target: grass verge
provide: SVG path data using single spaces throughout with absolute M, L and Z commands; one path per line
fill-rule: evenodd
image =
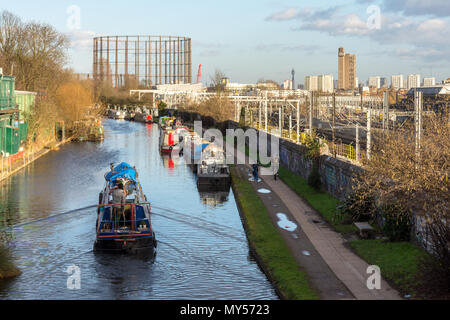
M 337 207 L 340 201 L 327 193 L 321 192 L 309 186 L 307 180 L 293 173 L 284 167 L 280 167 L 279 172 L 279 177 L 295 192 L 302 198 L 307 201 L 310 206 L 321 214 L 325 220 L 333 226 L 335 230 L 345 235 L 357 232 L 355 225 L 341 224 L 341 219 L 337 219 L 336 214 Z
M 238 204 L 247 234 L 251 249 L 255 255 L 263 269 L 274 284 L 283 299 L 294 300 L 315 300 L 319 299 L 318 295 L 310 285 L 306 273 L 299 268 L 294 258 L 285 243 L 282 237 L 272 224 L 267 210 L 249 182 L 241 176 L 240 172 L 235 167 L 231 169 L 233 183 L 233 187 Z
M 422 260 L 430 257 L 425 251 L 408 242 L 389 242 L 385 240 L 362 240 L 358 241 L 352 241 L 348 244 L 359 256 L 371 265 L 376 265 L 380 267 L 382 276 L 395 287 L 399 290 L 402 295 L 411 295 L 412 299 L 422 298 L 422 294 L 416 291 L 420 284 L 418 281 L 419 268 L 418 267 Z

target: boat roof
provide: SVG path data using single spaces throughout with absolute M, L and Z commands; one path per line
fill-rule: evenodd
M 105 175 L 105 179 L 110 182 L 116 180 L 121 179 L 125 179 L 136 180 L 137 178 L 137 174 L 136 170 L 129 164 L 124 162 L 114 168 L 114 170 Z

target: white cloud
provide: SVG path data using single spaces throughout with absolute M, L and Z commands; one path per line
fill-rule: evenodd
M 439 19 L 432 19 L 424 21 L 418 26 L 417 31 L 421 31 L 425 32 L 432 31 L 437 32 L 444 31 L 446 26 L 446 21 Z
M 96 35 L 96 33 L 92 31 L 84 30 L 74 30 L 66 34 L 67 35 L 71 42 L 71 48 L 75 50 L 91 50 L 93 45 L 93 39 Z
M 265 19 L 267 21 L 284 21 L 293 20 L 309 15 L 312 9 L 308 8 L 300 9 L 291 7 L 286 9 L 282 11 L 276 12 L 272 14 Z
M 421 18 L 405 17 L 400 15 L 388 14 L 381 15 L 381 29 L 369 28 L 366 16 L 353 13 L 340 15 L 335 9 L 332 15 L 327 18 L 311 18 L 300 22 L 299 27 L 292 29 L 299 31 L 318 31 L 333 36 L 341 36 L 364 37 L 371 39 L 383 45 L 406 45 L 414 48 L 406 53 L 396 52 L 396 55 L 401 56 L 410 57 L 414 54 L 420 58 L 432 57 L 438 59 L 450 60 L 450 56 L 446 56 L 450 49 L 450 43 L 448 40 L 448 34 L 450 34 L 450 22 L 448 19 L 432 18 Z
M 278 50 L 279 51 L 298 51 L 305 52 L 310 54 L 315 52 L 320 49 L 321 49 L 321 46 L 312 44 L 311 45 L 307 44 L 290 45 L 275 43 L 271 44 L 261 44 L 257 45 L 255 49 L 259 51 L 266 51 L 266 52 Z
M 388 11 L 399 12 L 406 16 L 422 16 L 429 15 L 437 17 L 450 17 L 450 0 L 383 0 L 383 9 Z
M 221 52 L 218 50 L 202 50 L 204 51 L 200 52 L 199 56 L 204 57 L 214 57 L 219 56 Z

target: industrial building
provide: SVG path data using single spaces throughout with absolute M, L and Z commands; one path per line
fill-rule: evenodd
M 166 36 L 106 36 L 94 38 L 93 51 L 93 77 L 95 81 L 107 81 L 114 87 L 118 88 L 128 86 L 150 88 L 153 86 L 164 84 L 171 84 L 192 83 L 191 39 L 186 37 Z
M 408 92 L 407 96 L 414 96 L 415 91 L 419 92 L 422 92 L 424 97 L 448 96 L 450 96 L 450 84 L 446 84 L 448 85 L 441 85 L 426 87 L 411 88 Z

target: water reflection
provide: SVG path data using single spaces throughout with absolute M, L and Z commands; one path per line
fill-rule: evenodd
M 203 204 L 208 206 L 215 207 L 222 205 L 227 202 L 229 201 L 229 197 L 231 189 L 231 187 L 230 186 L 219 188 L 208 187 L 202 186 L 198 186 L 198 191 Z

